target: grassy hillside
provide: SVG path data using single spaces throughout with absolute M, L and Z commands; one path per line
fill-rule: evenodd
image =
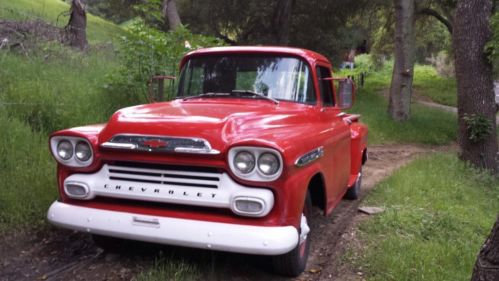
M 69 18 L 67 12 L 70 8 L 70 5 L 60 0 L 0 0 L 0 19 L 27 20 L 32 20 L 38 18 L 59 27 L 64 27 L 67 23 Z M 88 39 L 90 43 L 114 41 L 118 35 L 123 34 L 123 29 L 116 25 L 101 18 L 88 14 L 87 33 Z
M 57 197 L 56 188 L 55 162 L 50 155 L 47 143 L 49 133 L 58 129 L 92 123 L 105 122 L 115 107 L 104 89 L 108 74 L 112 73 L 120 64 L 115 54 L 115 46 L 111 43 L 126 32 L 118 26 L 99 18 L 89 15 L 87 30 L 90 46 L 87 52 L 81 53 L 61 45 L 57 42 L 39 42 L 26 52 L 0 50 L 0 129 L 3 133 L 0 137 L 0 202 L 0 230 L 15 226 L 19 227 L 44 225 L 44 219 L 48 206 Z M 0 0 L 0 19 L 27 20 L 39 19 L 55 24 L 58 16 L 69 9 L 69 5 L 59 0 Z M 64 26 L 68 20 L 67 16 L 60 16 L 57 26 Z

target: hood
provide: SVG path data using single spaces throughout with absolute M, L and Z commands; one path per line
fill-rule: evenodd
M 201 138 L 207 140 L 214 149 L 224 151 L 227 146 L 237 142 L 254 141 L 266 142 L 270 146 L 281 146 L 286 144 L 276 144 L 277 140 L 284 141 L 292 138 L 294 134 L 303 134 L 303 129 L 312 121 L 306 117 L 315 115 L 308 113 L 314 108 L 309 105 L 286 102 L 282 102 L 277 105 L 264 100 L 232 99 L 203 99 L 201 100 L 175 100 L 171 102 L 157 103 L 126 108 L 115 113 L 101 133 L 99 138 L 101 143 L 108 141 L 115 135 L 122 134 L 131 134 L 178 137 Z M 291 131 L 289 127 L 294 127 Z

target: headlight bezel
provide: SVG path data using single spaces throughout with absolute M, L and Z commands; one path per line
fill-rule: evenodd
M 55 136 L 50 139 L 50 145 L 51 151 L 56 160 L 60 163 L 67 166 L 72 167 L 86 167 L 90 166 L 93 162 L 94 158 L 94 151 L 93 147 L 90 142 L 86 139 L 82 137 L 64 136 Z M 65 159 L 59 156 L 58 152 L 58 148 L 59 142 L 67 141 L 71 144 L 73 153 L 69 159 Z M 84 142 L 90 149 L 90 155 L 89 159 L 85 160 L 80 160 L 76 155 L 76 145 L 81 142 Z
M 232 173 L 239 178 L 244 180 L 266 182 L 273 181 L 277 179 L 281 176 L 283 169 L 283 159 L 280 152 L 275 149 L 263 147 L 245 146 L 235 146 L 230 149 L 228 153 L 228 158 L 227 160 Z M 248 173 L 244 173 L 240 172 L 238 168 L 235 167 L 234 161 L 237 154 L 246 151 L 252 154 L 255 160 L 255 164 L 252 170 Z M 278 160 L 279 167 L 275 173 L 270 175 L 263 173 L 259 167 L 259 162 L 260 156 L 267 153 L 273 154 Z

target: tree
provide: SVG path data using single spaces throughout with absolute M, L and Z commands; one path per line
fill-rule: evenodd
M 289 40 L 290 24 L 294 0 L 278 0 L 274 15 L 274 31 L 277 45 L 289 45 Z
M 414 17 L 415 5 L 414 0 L 394 0 L 395 12 L 395 59 L 391 83 L 390 91 L 388 111 L 392 119 L 399 121 L 404 121 L 410 118 L 410 106 L 412 91 L 413 74 L 414 64 Z
M 86 0 L 87 7 L 87 11 L 92 14 L 105 18 L 119 24 L 131 19 L 137 16 L 137 12 L 134 8 L 135 5 L 140 4 L 143 0 L 108 0 L 104 1 L 100 0 Z
M 168 20 L 169 28 L 171 30 L 175 30 L 182 25 L 182 23 L 178 12 L 177 9 L 175 0 L 164 0 L 163 3 L 163 13 L 164 17 Z
M 424 15 L 429 16 L 434 18 L 443 24 L 451 35 L 453 32 L 453 27 L 454 15 L 453 15 L 456 5 L 456 0 L 429 0 L 425 1 L 423 0 L 420 4 L 416 12 L 419 15 Z
M 471 281 L 499 281 L 499 216 L 498 216 L 494 226 L 488 238 L 482 247 L 478 256 L 474 267 L 472 276 Z
M 344 32 L 346 23 L 371 1 L 363 0 L 354 1 L 348 0 L 322 1 L 288 0 L 251 1 L 243 0 L 206 0 L 202 1 L 190 0 L 177 1 L 183 21 L 187 23 L 192 31 L 197 33 L 214 35 L 230 44 L 247 45 L 261 44 L 268 45 L 288 45 L 311 49 L 335 59 L 339 57 L 343 49 L 354 47 L 365 39 L 364 35 L 355 37 L 352 32 Z M 286 30 L 289 24 L 289 31 Z M 289 41 L 285 38 L 289 36 Z
M 498 170 L 497 155 L 498 150 L 496 132 L 496 112 L 493 89 L 493 69 L 485 51 L 485 47 L 492 34 L 489 22 L 493 6 L 491 0 L 477 0 L 473 1 L 459 0 L 455 13 L 453 33 L 453 43 L 455 55 L 455 61 L 458 101 L 458 141 L 460 148 L 460 156 L 462 160 L 468 161 L 478 168 L 486 169 L 497 175 Z
M 68 23 L 65 28 L 65 34 L 67 43 L 71 46 L 83 50 L 87 49 L 88 43 L 86 37 L 86 25 L 87 21 L 86 14 L 86 7 L 85 0 L 72 0 L 71 4 L 70 13 L 70 17 Z

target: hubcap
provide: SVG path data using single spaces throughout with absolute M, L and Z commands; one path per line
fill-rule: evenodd
M 310 229 L 308 225 L 306 216 L 303 213 L 301 217 L 300 228 L 300 244 L 301 244 L 306 241 L 308 233 L 310 232 Z
M 310 229 L 308 225 L 306 216 L 303 213 L 301 217 L 300 228 L 300 240 L 299 245 L 300 257 L 303 257 L 305 254 L 306 249 L 307 245 L 307 236 L 310 231 Z

